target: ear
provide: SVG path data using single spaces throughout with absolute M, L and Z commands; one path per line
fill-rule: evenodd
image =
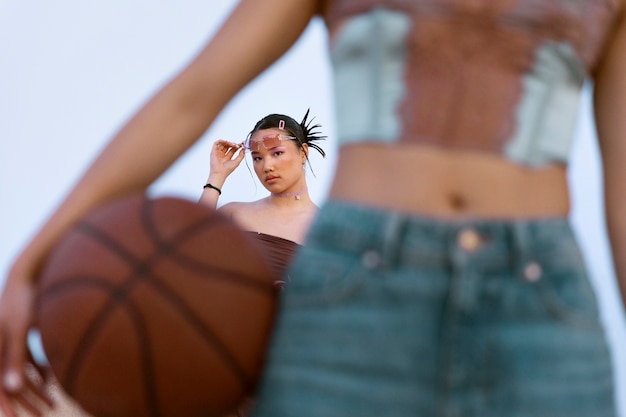
M 301 152 L 302 164 L 305 164 L 307 160 L 308 156 L 309 150 L 308 144 L 304 143 L 303 145 L 302 143 Z

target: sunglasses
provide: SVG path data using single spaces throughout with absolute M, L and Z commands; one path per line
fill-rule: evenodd
M 245 143 L 245 148 L 252 152 L 256 152 L 260 151 L 262 147 L 267 150 L 271 149 L 278 146 L 282 145 L 281 141 L 290 140 L 297 140 L 296 136 L 291 136 L 279 134 L 270 135 L 264 136 L 259 139 L 252 140 L 250 137 Z

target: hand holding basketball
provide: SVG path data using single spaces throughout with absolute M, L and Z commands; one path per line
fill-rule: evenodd
M 91 413 L 102 417 L 143 416 L 218 416 L 232 409 L 253 390 L 260 372 L 276 306 L 276 292 L 271 274 L 255 244 L 229 220 L 215 211 L 186 200 L 170 197 L 150 199 L 142 195 L 133 195 L 97 209 L 66 234 L 56 247 L 44 267 L 39 283 L 37 318 L 45 351 L 54 373 L 66 391 Z

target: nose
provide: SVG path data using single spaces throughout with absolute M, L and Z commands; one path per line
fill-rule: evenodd
M 267 173 L 268 172 L 270 172 L 274 170 L 273 164 L 270 160 L 266 159 L 265 159 L 263 163 L 263 171 Z

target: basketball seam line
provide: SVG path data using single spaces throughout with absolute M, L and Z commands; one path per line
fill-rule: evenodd
M 217 268 L 203 268 L 196 262 L 172 250 L 176 243 L 186 240 L 190 236 L 215 222 L 213 219 L 202 219 L 202 221 L 190 226 L 177 234 L 168 242 L 162 239 L 153 227 L 151 220 L 144 223 L 148 232 L 156 242 L 157 250 L 149 258 L 142 262 L 118 244 L 105 233 L 89 223 L 83 222 L 79 223 L 79 229 L 89 235 L 100 238 L 96 240 L 106 246 L 123 259 L 131 264 L 139 263 L 147 267 L 152 264 L 156 256 L 165 253 L 175 260 L 183 259 L 194 266 L 197 271 L 218 270 L 223 273 L 229 271 L 224 271 Z M 83 335 L 82 341 L 75 351 L 74 360 L 70 361 L 69 371 L 66 376 L 66 385 L 69 392 L 74 390 L 73 386 L 78 366 L 84 359 L 84 355 L 95 338 L 95 328 L 100 329 L 116 306 L 120 305 L 119 301 L 113 298 L 97 313 L 88 330 Z M 210 339 L 214 341 L 213 346 L 217 345 L 221 356 L 231 364 L 231 368 L 237 375 L 247 389 L 251 388 L 251 382 L 240 367 L 237 362 L 227 351 L 224 346 L 208 328 L 200 332 L 205 340 Z M 194 318 L 195 328 L 199 321 L 193 313 L 184 314 L 184 304 L 169 288 L 163 288 L 164 285 L 154 273 L 151 268 L 147 268 L 146 275 L 156 279 L 156 281 L 147 281 L 167 299 L 171 302 L 174 298 L 178 305 L 183 307 L 177 309 L 181 315 Z M 260 289 L 268 289 L 272 295 L 276 295 L 274 288 L 250 281 L 239 275 L 230 273 L 231 279 L 236 279 L 243 284 Z M 128 287 L 138 280 L 137 275 L 138 269 L 131 270 L 131 276 L 126 279 L 122 287 Z M 47 289 L 45 296 L 49 296 L 57 292 L 61 292 L 65 284 Z M 133 303 L 127 302 L 126 306 L 140 316 Z M 97 285 L 112 291 L 120 286 L 112 286 Z M 205 328 L 201 324 L 200 329 Z M 102 284 L 92 281 L 91 283 Z M 148 390 L 153 391 L 154 387 Z M 148 214 L 144 210 L 144 215 Z

